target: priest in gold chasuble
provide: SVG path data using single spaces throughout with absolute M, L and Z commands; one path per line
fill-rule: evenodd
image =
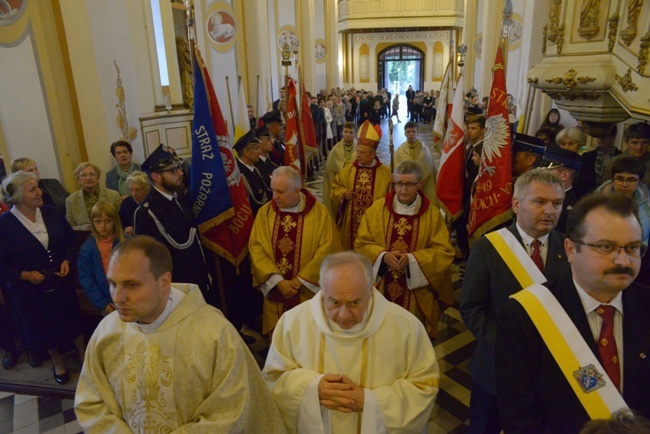
M 334 224 L 326 208 L 310 193 L 305 189 L 301 189 L 302 180 L 299 173 L 286 165 L 274 170 L 271 183 L 274 199 L 260 208 L 254 223 L 249 244 L 249 249 L 252 262 L 253 284 L 259 288 L 265 296 L 263 312 L 263 335 L 271 333 L 283 312 L 313 297 L 319 290 L 319 269 L 322 259 L 328 254 L 340 250 L 340 245 Z
M 395 190 L 390 192 L 386 197 L 375 202 L 366 212 L 361 221 L 355 242 L 355 250 L 373 261 L 375 275 L 381 276 L 380 292 L 390 301 L 395 302 L 411 312 L 422 321 L 429 335 L 434 339 L 437 335 L 437 323 L 444 307 L 453 304 L 453 298 L 451 278 L 451 266 L 454 255 L 449 233 L 439 209 L 432 204 L 420 190 L 422 186 L 422 169 L 416 162 L 409 160 L 401 163 L 396 169 L 393 177 Z
M 336 212 L 336 220 L 342 247 L 346 249 L 353 249 L 358 227 L 364 212 L 371 206 L 374 201 L 384 197 L 390 188 L 391 180 L 390 169 L 379 161 L 376 156 L 376 151 L 381 135 L 381 130 L 372 126 L 367 120 L 361 127 L 358 140 L 357 157 L 353 163 L 346 166 L 339 172 L 332 183 L 330 196 L 333 208 Z
M 227 432 L 256 433 L 285 433 L 284 426 L 257 364 L 236 330 L 217 309 L 206 303 L 197 284 L 172 283 L 172 261 L 170 253 L 162 243 L 148 236 L 135 236 L 116 246 L 109 264 L 107 276 L 116 310 L 102 320 L 89 342 L 75 397 L 75 411 L 78 422 L 85 433 L 223 433 Z

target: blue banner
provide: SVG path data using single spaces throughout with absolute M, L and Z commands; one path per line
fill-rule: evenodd
M 201 68 L 195 58 L 194 65 L 194 114 L 192 132 L 191 199 L 192 209 L 196 222 L 199 226 L 209 222 L 209 226 L 216 225 L 233 215 L 234 211 L 222 158 L 212 119 L 205 82 Z

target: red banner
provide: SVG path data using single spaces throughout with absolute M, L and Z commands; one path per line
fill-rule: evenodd
M 456 220 L 462 213 L 463 203 L 464 164 L 465 150 L 464 123 L 463 79 L 461 75 L 458 81 L 454 95 L 452 112 L 448 123 L 442 150 L 436 188 L 436 192 L 439 203 L 452 220 Z
M 300 121 L 302 126 L 300 133 L 300 142 L 304 151 L 306 162 L 308 162 L 318 154 L 318 147 L 314 123 L 313 122 L 310 106 L 310 100 L 306 92 L 303 79 L 301 66 L 298 64 L 299 84 L 299 88 L 301 96 Z
M 293 168 L 302 174 L 304 180 L 306 174 L 306 166 L 304 152 L 301 152 L 299 134 L 299 123 L 296 100 L 297 92 L 294 80 L 290 78 L 286 86 L 287 96 L 285 142 L 285 165 Z
M 512 196 L 512 134 L 508 118 L 508 107 L 503 55 L 500 47 L 497 52 L 493 73 L 493 78 L 489 101 L 479 174 L 476 183 L 474 196 L 471 203 L 468 224 L 468 231 L 472 241 L 512 218 L 511 204 Z

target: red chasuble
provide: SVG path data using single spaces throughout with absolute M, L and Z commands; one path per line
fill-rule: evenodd
M 316 202 L 316 198 L 310 193 L 303 188 L 302 193 L 305 195 L 306 203 L 305 209 L 301 212 L 297 213 L 289 212 L 284 212 L 279 209 L 274 200 L 270 203 L 277 214 L 274 223 L 272 237 L 272 244 L 274 247 L 276 265 L 286 280 L 290 280 L 297 276 L 300 269 L 300 263 L 302 240 L 302 235 L 304 227 L 304 217 L 313 207 Z M 296 306 L 300 303 L 300 292 L 289 299 L 283 297 L 279 290 L 275 289 L 269 294 L 271 300 L 284 304 L 286 310 Z M 276 291 L 276 295 L 271 293 Z
M 429 200 L 421 193 L 420 196 L 422 201 L 420 209 L 417 214 L 410 216 L 398 214 L 394 211 L 393 204 L 393 199 L 395 194 L 394 190 L 389 192 L 385 199 L 385 203 L 390 215 L 386 235 L 386 242 L 387 250 L 392 251 L 397 250 L 403 253 L 409 253 L 416 250 L 417 243 L 419 232 L 419 226 L 420 218 L 427 210 L 430 204 Z M 408 310 L 410 296 L 411 292 L 408 288 L 406 278 L 408 267 L 401 271 L 396 271 L 388 268 L 385 275 L 384 294 L 387 299 L 403 307 Z

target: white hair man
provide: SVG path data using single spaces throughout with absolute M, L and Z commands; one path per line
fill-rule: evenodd
M 273 171 L 271 182 L 273 199 L 260 208 L 254 222 L 249 243 L 249 249 L 252 263 L 253 285 L 258 286 L 264 295 L 263 322 L 263 335 L 271 334 L 281 314 L 285 311 L 313 297 L 319 290 L 319 265 L 325 256 L 340 249 L 335 226 L 326 208 L 307 190 L 301 188 L 302 182 L 300 174 L 289 166 L 280 166 Z
M 431 343 L 420 321 L 404 309 L 388 301 L 372 286 L 373 276 L 371 263 L 361 255 L 350 251 L 329 255 L 322 263 L 320 271 L 321 291 L 313 299 L 282 316 L 275 330 L 271 348 L 263 371 L 282 416 L 288 433 L 318 433 L 331 432 L 339 434 L 357 433 L 359 424 L 363 433 L 409 432 L 414 433 L 426 432 L 427 421 L 437 395 L 439 378 L 438 364 Z

